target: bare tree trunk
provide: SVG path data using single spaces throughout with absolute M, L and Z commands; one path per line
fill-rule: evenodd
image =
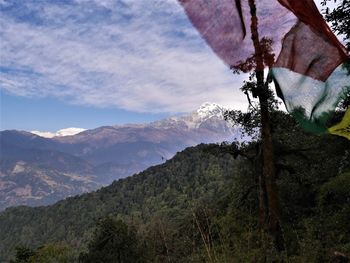
M 258 20 L 256 10 L 255 0 L 249 0 L 251 15 L 251 36 L 254 44 L 256 63 L 257 93 L 260 105 L 261 121 L 262 155 L 263 154 L 262 172 L 259 178 L 260 200 L 259 199 L 260 209 L 260 223 L 264 223 L 273 239 L 276 249 L 280 251 L 284 249 L 284 242 L 282 236 L 279 218 L 280 218 L 278 195 L 276 180 L 276 174 L 274 160 L 274 152 L 271 132 L 268 99 L 268 86 L 264 84 L 264 68 L 262 52 L 263 52 L 260 42 L 258 28 Z

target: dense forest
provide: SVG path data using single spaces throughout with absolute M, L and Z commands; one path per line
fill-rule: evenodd
M 246 144 L 224 143 L 220 145 L 200 145 L 186 149 L 164 164 L 150 168 L 143 172 L 116 182 L 95 192 L 69 198 L 50 206 L 33 208 L 25 207 L 8 208 L 0 214 L 0 262 L 13 262 L 349 262 L 350 252 L 350 227 L 348 222 L 350 217 L 350 141 L 342 137 L 309 135 L 303 132 L 289 115 L 281 112 L 274 112 L 273 136 L 277 159 L 278 185 L 281 208 L 281 224 L 285 248 L 284 252 L 276 252 L 269 237 L 259 229 L 257 171 L 261 157 L 259 140 Z

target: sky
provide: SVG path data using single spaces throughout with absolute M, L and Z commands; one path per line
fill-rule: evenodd
M 175 0 L 0 0 L 0 130 L 7 129 L 53 131 L 68 127 L 91 128 L 107 125 L 150 122 L 171 115 L 193 111 L 203 103 L 208 101 L 244 110 L 247 106 L 246 97 L 238 90 L 246 76 L 242 75 L 234 76 L 209 48 L 189 22 L 181 7 Z

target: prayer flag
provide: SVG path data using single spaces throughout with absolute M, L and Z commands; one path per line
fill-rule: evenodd
M 288 111 L 296 117 L 303 126 L 310 131 L 319 133 L 328 132 L 350 138 L 350 129 L 342 129 L 342 132 L 335 132 L 336 128 L 327 128 L 329 120 L 341 99 L 350 92 L 350 73 L 344 64 L 349 63 L 349 56 L 347 50 L 338 40 L 320 14 L 313 0 L 260 0 L 255 2 L 258 31 L 261 48 L 265 42 L 269 45 L 270 58 L 264 58 L 264 66 L 270 68 L 278 91 L 278 95 L 282 98 Z M 254 45 L 251 36 L 251 12 L 249 0 L 178 0 L 181 4 L 192 23 L 215 53 L 229 66 L 233 68 L 238 68 L 244 71 L 253 70 L 249 67 L 240 67 L 243 63 L 253 59 L 255 55 Z M 350 128 L 350 122 L 348 117 L 344 116 L 343 121 L 338 126 Z

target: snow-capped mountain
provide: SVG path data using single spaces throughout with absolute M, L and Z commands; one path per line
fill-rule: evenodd
M 185 124 L 185 128 L 187 126 L 188 129 L 194 129 L 198 128 L 200 124 L 207 120 L 211 118 L 216 118 L 220 120 L 224 120 L 223 116 L 225 111 L 231 109 L 220 105 L 219 104 L 206 102 L 201 105 L 197 110 L 187 115 L 177 116 L 173 116 L 168 118 L 164 120 L 154 122 L 149 124 L 139 125 L 134 125 L 130 124 L 121 126 L 119 125 L 112 126 L 115 127 L 129 126 L 140 127 L 148 126 L 161 127 L 166 128 L 167 125 L 173 126 L 174 125 L 179 125 L 179 123 Z M 68 136 L 72 136 L 81 133 L 87 129 L 70 127 L 53 132 L 41 131 L 31 131 L 31 133 L 45 138 L 61 137 Z
M 233 127 L 224 120 L 223 114 L 227 108 L 213 103 L 205 103 L 198 110 L 186 115 L 170 117 L 153 123 L 105 126 L 94 129 L 81 131 L 80 129 L 65 129 L 58 132 L 52 138 L 27 132 L 13 131 L 6 131 L 0 132 L 0 197 L 5 202 L 0 202 L 0 210 L 8 206 L 21 204 L 40 205 L 52 202 L 71 194 L 93 189 L 94 186 L 109 184 L 114 180 L 128 176 L 141 171 L 150 166 L 158 164 L 174 156 L 176 152 L 201 143 L 212 143 L 240 139 L 241 132 L 239 127 Z M 17 167 L 25 167 L 19 173 Z
M 205 119 L 215 117 L 219 118 L 223 120 L 224 118 L 224 114 L 227 110 L 231 110 L 232 108 L 219 105 L 220 104 L 205 102 L 207 103 L 202 104 L 196 112 L 200 118 Z
M 197 129 L 207 121 L 210 120 L 211 124 L 218 123 L 222 124 L 228 128 L 232 131 L 236 132 L 236 129 L 232 129 L 231 124 L 227 123 L 224 119 L 224 113 L 231 108 L 225 107 L 218 104 L 206 102 L 200 106 L 197 110 L 188 114 L 179 116 L 173 116 L 160 121 L 157 121 L 150 124 L 151 126 L 158 127 L 168 128 L 177 126 L 188 129 Z
M 77 128 L 71 127 L 72 128 L 67 128 L 59 130 L 55 132 L 51 132 L 35 131 L 31 131 L 31 133 L 32 133 L 45 138 L 51 138 L 55 137 L 70 136 L 75 135 L 86 130 L 86 129 L 81 128 Z

